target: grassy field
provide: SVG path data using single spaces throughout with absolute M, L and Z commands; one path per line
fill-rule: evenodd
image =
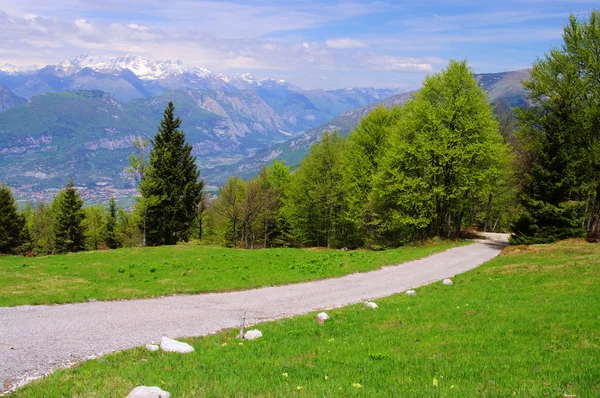
M 315 321 L 315 314 L 257 325 L 264 335 L 261 340 L 239 342 L 236 329 L 203 338 L 187 339 L 196 349 L 195 353 L 184 355 L 149 352 L 142 348 L 109 355 L 68 370 L 61 370 L 16 392 L 14 397 L 123 397 L 137 385 L 156 385 L 172 393 L 174 397 L 285 397 L 289 396 L 434 397 L 567 397 L 600 397 L 600 246 L 576 241 L 568 241 L 552 245 L 507 248 L 502 255 L 477 269 L 455 277 L 452 287 L 438 283 L 418 289 L 416 298 L 398 294 L 378 301 L 379 309 L 371 310 L 360 305 L 329 311 L 332 318 L 322 325 Z
M 364 251 L 348 252 L 322 249 L 318 250 L 283 249 L 247 250 L 192 245 L 186 246 L 170 246 L 86 252 L 37 258 L 29 258 L 14 256 L 0 257 L 0 306 L 11 306 L 27 304 L 51 304 L 87 301 L 91 299 L 100 300 L 127 299 L 169 295 L 245 289 L 306 281 L 366 271 L 427 256 L 469 242 L 433 241 L 420 246 L 408 246 L 397 249 L 375 252 Z

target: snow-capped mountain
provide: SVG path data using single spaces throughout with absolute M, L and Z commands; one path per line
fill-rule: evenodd
M 40 68 L 36 65 L 28 66 L 17 66 L 7 63 L 3 63 L 5 64 L 0 64 L 0 72 L 2 72 L 10 75 L 14 75 L 26 73 L 34 71 Z
M 202 159 L 204 166 L 231 161 L 292 137 L 325 123 L 344 111 L 377 101 L 384 96 L 396 94 L 397 90 L 364 89 L 338 90 L 305 90 L 280 79 L 258 78 L 250 74 L 214 74 L 206 68 L 186 64 L 180 61 L 153 61 L 139 56 L 107 57 L 81 55 L 57 64 L 29 70 L 8 65 L 0 67 L 0 85 L 5 86 L 0 115 L 0 180 L 11 178 L 14 183 L 53 186 L 62 186 L 66 175 L 76 177 L 79 181 L 91 183 L 105 177 L 117 185 L 127 184 L 121 174 L 131 148 L 132 136 L 153 136 L 167 101 L 172 100 L 195 155 Z M 33 166 L 44 175 L 55 175 L 56 181 L 28 176 Z M 46 158 L 50 150 L 54 151 L 51 159 Z
M 66 60 L 56 66 L 56 69 L 62 72 L 66 77 L 77 73 L 86 68 L 90 69 L 97 72 L 117 75 L 126 70 L 133 72 L 139 79 L 146 81 L 153 81 L 186 74 L 201 78 L 208 78 L 214 76 L 208 69 L 185 64 L 181 61 L 152 61 L 145 58 L 133 55 L 127 55 L 123 57 L 102 57 L 83 54 L 71 60 Z

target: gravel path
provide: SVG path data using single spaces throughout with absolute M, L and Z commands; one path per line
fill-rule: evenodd
M 504 245 L 505 236 L 500 236 L 500 240 L 482 241 L 468 246 L 456 248 L 422 259 L 366 273 L 359 273 L 337 278 L 305 283 L 235 292 L 180 296 L 124 301 L 98 302 L 45 306 L 27 306 L 0 308 L 0 393 L 58 368 L 101 354 L 130 348 L 161 340 L 161 336 L 177 337 L 207 335 L 225 328 L 238 327 L 241 315 L 246 312 L 247 324 L 296 315 L 327 308 L 332 308 L 390 295 L 446 278 L 472 269 L 496 256 Z

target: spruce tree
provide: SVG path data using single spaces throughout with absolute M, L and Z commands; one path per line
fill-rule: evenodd
M 25 225 L 24 219 L 21 214 L 18 213 L 18 208 L 14 197 L 10 189 L 7 185 L 3 184 L 0 187 L 0 254 L 12 254 L 17 252 L 22 243 L 21 240 L 21 234 Z
M 56 218 L 54 226 L 55 232 L 55 249 L 56 253 L 76 252 L 84 249 L 85 245 L 85 239 L 83 223 L 85 215 L 82 208 L 83 201 L 74 187 L 73 180 L 70 179 L 61 193 L 55 198 Z
M 531 79 L 522 84 L 529 92 L 531 106 L 516 113 L 519 124 L 518 136 L 520 147 L 520 175 L 519 198 L 525 210 L 513 227 L 512 243 L 546 243 L 565 238 L 600 235 L 600 127 L 600 11 L 592 11 L 588 21 L 579 21 L 572 14 L 563 34 L 564 45 L 559 48 L 553 48 L 543 59 L 538 59 L 531 70 Z
M 119 241 L 117 237 L 116 225 L 117 221 L 117 205 L 115 200 L 112 195 L 109 204 L 109 211 L 106 217 L 105 227 L 106 235 L 106 244 L 110 249 L 114 249 L 120 247 Z
M 142 179 L 140 187 L 143 203 L 146 207 L 145 216 L 146 242 L 151 245 L 174 244 L 178 241 L 187 239 L 197 213 L 197 207 L 201 200 L 203 181 L 199 179 L 200 173 L 195 163 L 195 157 L 191 155 L 192 148 L 185 140 L 184 132 L 179 130 L 182 120 L 174 117 L 174 104 L 169 101 L 157 133 L 152 141 L 152 147 L 148 167 Z

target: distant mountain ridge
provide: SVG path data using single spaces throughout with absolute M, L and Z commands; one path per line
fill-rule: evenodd
M 248 74 L 230 75 L 214 74 L 205 68 L 190 66 L 178 61 L 151 61 L 137 56 L 115 57 L 97 57 L 83 55 L 70 60 L 40 68 L 21 69 L 8 65 L 0 67 L 0 166 L 0 179 L 17 186 L 25 186 L 35 189 L 61 186 L 70 175 L 79 183 L 92 186 L 98 181 L 120 187 L 130 184 L 123 173 L 134 137 L 152 137 L 168 100 L 174 100 L 177 114 L 185 121 L 183 127 L 203 169 L 230 163 L 323 124 L 345 111 L 375 102 L 398 93 L 397 89 L 356 88 L 340 90 L 306 90 L 279 79 L 258 79 Z
M 285 161 L 287 165 L 297 166 L 314 143 L 320 140 L 324 133 L 336 131 L 343 135 L 347 135 L 357 126 L 361 119 L 378 106 L 389 108 L 398 105 L 402 105 L 414 95 L 415 91 L 389 96 L 378 102 L 343 112 L 333 120 L 292 139 L 271 146 L 260 150 L 242 159 L 235 164 L 220 166 L 207 171 L 207 179 L 221 184 L 228 176 L 236 174 L 244 178 L 250 178 L 256 175 L 264 163 L 268 163 L 274 160 Z M 520 107 L 528 105 L 527 94 L 520 82 L 529 79 L 529 69 L 522 69 L 513 71 L 498 73 L 477 74 L 475 77 L 479 84 L 487 93 L 488 100 L 493 104 L 501 102 L 505 105 L 512 107 Z
M 18 105 L 23 105 L 27 103 L 26 99 L 19 97 L 6 87 L 0 84 L 0 112 Z

